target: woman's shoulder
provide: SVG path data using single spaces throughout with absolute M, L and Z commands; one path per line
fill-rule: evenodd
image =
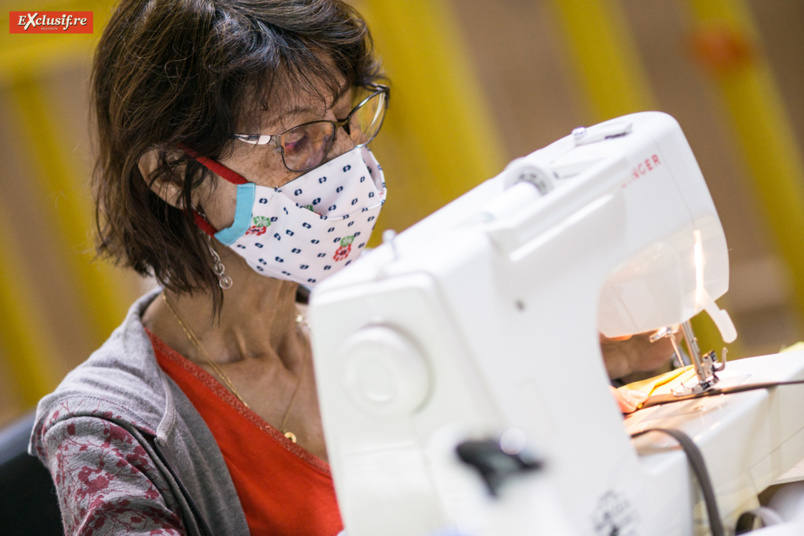
M 98 417 L 117 422 L 125 422 L 147 433 L 154 433 L 165 411 L 166 405 L 169 401 L 168 386 L 164 375 L 158 367 L 149 338 L 140 318 L 142 312 L 158 293 L 154 291 L 147 294 L 134 303 L 122 324 L 113 332 L 107 341 L 84 362 L 66 375 L 54 392 L 46 396 L 39 402 L 35 427 L 42 428 L 75 416 Z

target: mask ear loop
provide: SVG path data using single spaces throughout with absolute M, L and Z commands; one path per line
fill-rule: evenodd
M 209 252 L 213 259 L 213 272 L 218 278 L 219 285 L 221 289 L 226 290 L 232 287 L 233 283 L 231 277 L 225 274 L 225 268 L 219 255 L 212 245 L 212 239 L 217 232 L 215 228 L 201 212 L 193 208 L 192 211 L 195 222 L 200 229 L 207 234 Z M 232 170 L 212 159 L 202 156 L 196 152 L 184 146 L 180 146 L 181 150 L 197 161 L 209 170 L 228 181 L 236 185 L 249 183 L 245 178 Z
M 248 184 L 249 182 L 243 176 L 214 160 L 203 156 L 187 147 L 180 145 L 179 148 L 206 168 L 231 183 L 237 185 Z M 194 219 L 199 228 L 212 238 L 219 231 L 200 213 L 193 208 L 193 213 Z

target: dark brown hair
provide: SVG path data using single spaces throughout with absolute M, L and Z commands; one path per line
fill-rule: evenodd
M 323 87 L 331 92 L 330 98 L 340 91 L 343 79 L 355 86 L 373 82 L 380 76 L 366 24 L 353 8 L 338 0 L 122 0 L 112 16 L 96 49 L 91 84 L 98 150 L 94 180 L 99 252 L 135 269 L 141 275 L 153 275 L 164 286 L 179 293 L 204 288 L 215 290 L 215 308 L 223 300 L 212 268 L 206 239 L 194 223 L 191 211 L 174 208 L 152 192 L 138 169 L 138 160 L 150 150 L 158 150 L 158 168 L 149 180 L 171 181 L 182 187 L 181 206 L 191 207 L 191 191 L 210 176 L 206 169 L 177 148 L 184 147 L 216 160 L 226 153 L 237 126 L 261 111 L 270 110 L 278 95 L 288 91 L 305 92 L 325 98 L 315 87 Z

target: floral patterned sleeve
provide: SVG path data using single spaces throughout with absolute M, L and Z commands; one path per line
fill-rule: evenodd
M 53 424 L 45 434 L 43 444 L 48 465 L 57 491 L 66 535 L 101 536 L 118 534 L 161 535 L 171 536 L 185 534 L 181 520 L 174 511 L 171 496 L 163 496 L 157 489 L 167 489 L 166 484 L 144 449 L 128 431 L 113 423 L 96 417 L 74 417 Z

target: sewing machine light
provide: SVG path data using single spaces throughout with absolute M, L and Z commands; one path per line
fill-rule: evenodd
M 695 265 L 696 295 L 696 305 L 699 309 L 704 307 L 706 293 L 704 283 L 704 272 L 705 262 L 703 252 L 703 248 L 701 232 L 698 228 L 693 231 L 694 240 L 693 255 Z
M 696 310 L 705 310 L 717 327 L 724 342 L 729 343 L 733 342 L 737 336 L 736 329 L 730 317 L 726 311 L 719 308 L 706 290 L 705 279 L 705 266 L 706 264 L 703 244 L 702 233 L 700 229 L 695 229 L 693 232 L 694 240 L 693 253 L 695 268 L 695 276 Z

